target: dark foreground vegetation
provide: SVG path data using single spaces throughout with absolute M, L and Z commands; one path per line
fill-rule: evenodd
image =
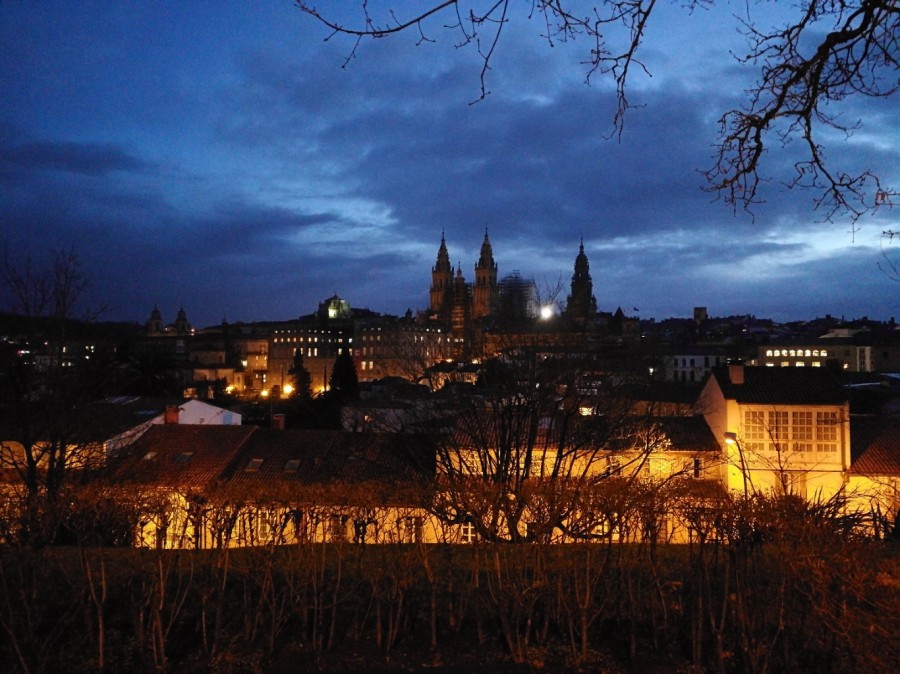
M 11 672 L 113 672 L 478 671 L 894 672 L 900 659 L 896 633 L 900 595 L 900 558 L 893 543 L 849 535 L 788 500 L 745 503 L 743 512 L 721 513 L 717 533 L 725 538 L 678 545 L 616 542 L 585 544 L 366 545 L 338 543 L 202 551 L 113 548 L 11 546 L 0 548 L 0 664 Z

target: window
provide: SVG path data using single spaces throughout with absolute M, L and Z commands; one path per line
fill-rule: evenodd
M 816 412 L 816 452 L 829 453 L 836 452 L 838 447 L 838 418 L 836 412 Z
M 770 411 L 768 414 L 768 430 L 769 440 L 771 444 L 770 449 L 777 451 L 783 451 L 787 449 L 787 443 L 789 431 L 789 427 L 788 423 L 789 415 L 787 411 Z
M 764 414 L 760 411 L 750 411 L 748 410 L 744 412 L 744 423 L 743 436 L 745 448 L 749 451 L 759 452 L 764 449 L 767 436 L 764 420 Z
M 702 461 L 698 458 L 694 458 L 693 461 L 692 472 L 693 470 L 693 477 L 698 480 L 702 474 Z
M 268 514 L 262 514 L 259 518 L 259 526 L 258 530 L 259 534 L 259 539 L 264 542 L 269 540 L 273 533 L 274 529 L 274 518 Z
M 474 524 L 470 522 L 467 522 L 460 525 L 460 539 L 462 543 L 474 543 L 477 537 L 476 534 Z
M 263 463 L 264 459 L 259 457 L 255 457 L 250 459 L 245 468 L 245 472 L 258 472 L 260 468 Z
M 333 515 L 329 520 L 329 538 L 331 542 L 341 542 L 346 540 L 346 518 L 339 515 Z
M 289 473 L 294 473 L 298 472 L 300 463 L 300 459 L 289 459 L 285 464 L 284 468 L 284 472 Z
M 186 451 L 179 454 L 174 460 L 178 463 L 185 463 L 189 462 L 192 458 L 195 452 L 191 451 Z
M 608 475 L 614 476 L 615 475 L 620 475 L 622 470 L 621 465 L 619 458 L 615 457 L 611 457 L 607 459 L 607 469 Z
M 399 537 L 401 543 L 421 543 L 423 531 L 423 518 L 420 516 L 408 516 L 398 519 Z
M 799 452 L 810 452 L 813 448 L 813 423 L 812 412 L 806 411 L 795 411 L 791 413 L 791 434 L 793 442 L 793 450 Z

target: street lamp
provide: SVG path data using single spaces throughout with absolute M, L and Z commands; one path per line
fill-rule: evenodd
M 264 389 L 260 392 L 261 398 L 269 400 L 269 421 L 271 426 L 273 412 L 273 402 L 270 391 L 269 389 Z
M 748 491 L 748 475 L 742 446 L 738 440 L 736 432 L 724 432 L 724 438 L 726 445 L 735 446 L 737 449 L 740 461 L 743 482 L 744 494 L 747 495 Z

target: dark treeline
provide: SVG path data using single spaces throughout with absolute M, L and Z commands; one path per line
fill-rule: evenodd
M 697 510 L 694 542 L 680 546 L 615 540 L 580 544 L 368 545 L 349 542 L 211 550 L 166 550 L 98 547 L 85 543 L 62 547 L 4 546 L 0 551 L 0 663 L 11 672 L 358 671 L 444 665 L 485 672 L 501 666 L 552 671 L 894 672 L 897 664 L 898 559 L 892 543 L 858 535 L 830 506 L 810 505 L 796 499 L 752 497 Z

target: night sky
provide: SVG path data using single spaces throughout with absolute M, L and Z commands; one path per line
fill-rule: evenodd
M 900 318 L 900 285 L 879 270 L 883 229 L 898 229 L 896 207 L 863 217 L 852 234 L 850 221 L 823 222 L 810 193 L 782 188 L 796 158 L 793 146 L 768 152 L 764 169 L 769 179 L 753 218 L 703 193 L 703 170 L 711 166 L 719 115 L 736 106 L 757 72 L 728 55 L 745 49 L 731 14 L 745 8 L 744 0 L 689 14 L 676 2 L 661 3 L 648 33 L 643 57 L 653 77 L 636 76 L 629 94 L 632 104 L 621 139 L 609 139 L 615 102 L 612 84 L 600 77 L 585 85 L 586 40 L 547 47 L 540 20 L 527 20 L 528 2 L 513 3 L 514 12 L 488 73 L 489 96 L 478 104 L 480 63 L 474 50 L 455 48 L 456 37 L 439 17 L 428 26 L 429 43 L 416 46 L 416 33 L 362 43 L 354 60 L 342 68 L 353 44 L 349 39 L 322 40 L 329 32 L 286 0 L 250 2 L 32 2 L 5 0 L 0 5 L 0 237 L 15 258 L 43 263 L 52 249 L 75 249 L 92 284 L 84 309 L 106 309 L 100 318 L 144 322 L 155 305 L 169 322 L 181 306 L 196 327 L 230 321 L 283 320 L 310 313 L 335 292 L 355 307 L 393 314 L 427 308 L 430 274 L 443 231 L 453 261 L 470 281 L 486 227 L 501 277 L 516 270 L 546 290 L 568 281 L 583 237 L 599 309 L 658 318 L 690 315 L 694 306 L 707 306 L 711 315 L 750 314 L 784 320 L 825 316 Z M 898 186 L 900 109 L 894 101 L 850 100 L 841 108 L 849 122 L 862 118 L 863 128 L 848 140 L 834 133 L 823 136 L 827 154 L 849 171 L 870 168 L 894 189 Z

